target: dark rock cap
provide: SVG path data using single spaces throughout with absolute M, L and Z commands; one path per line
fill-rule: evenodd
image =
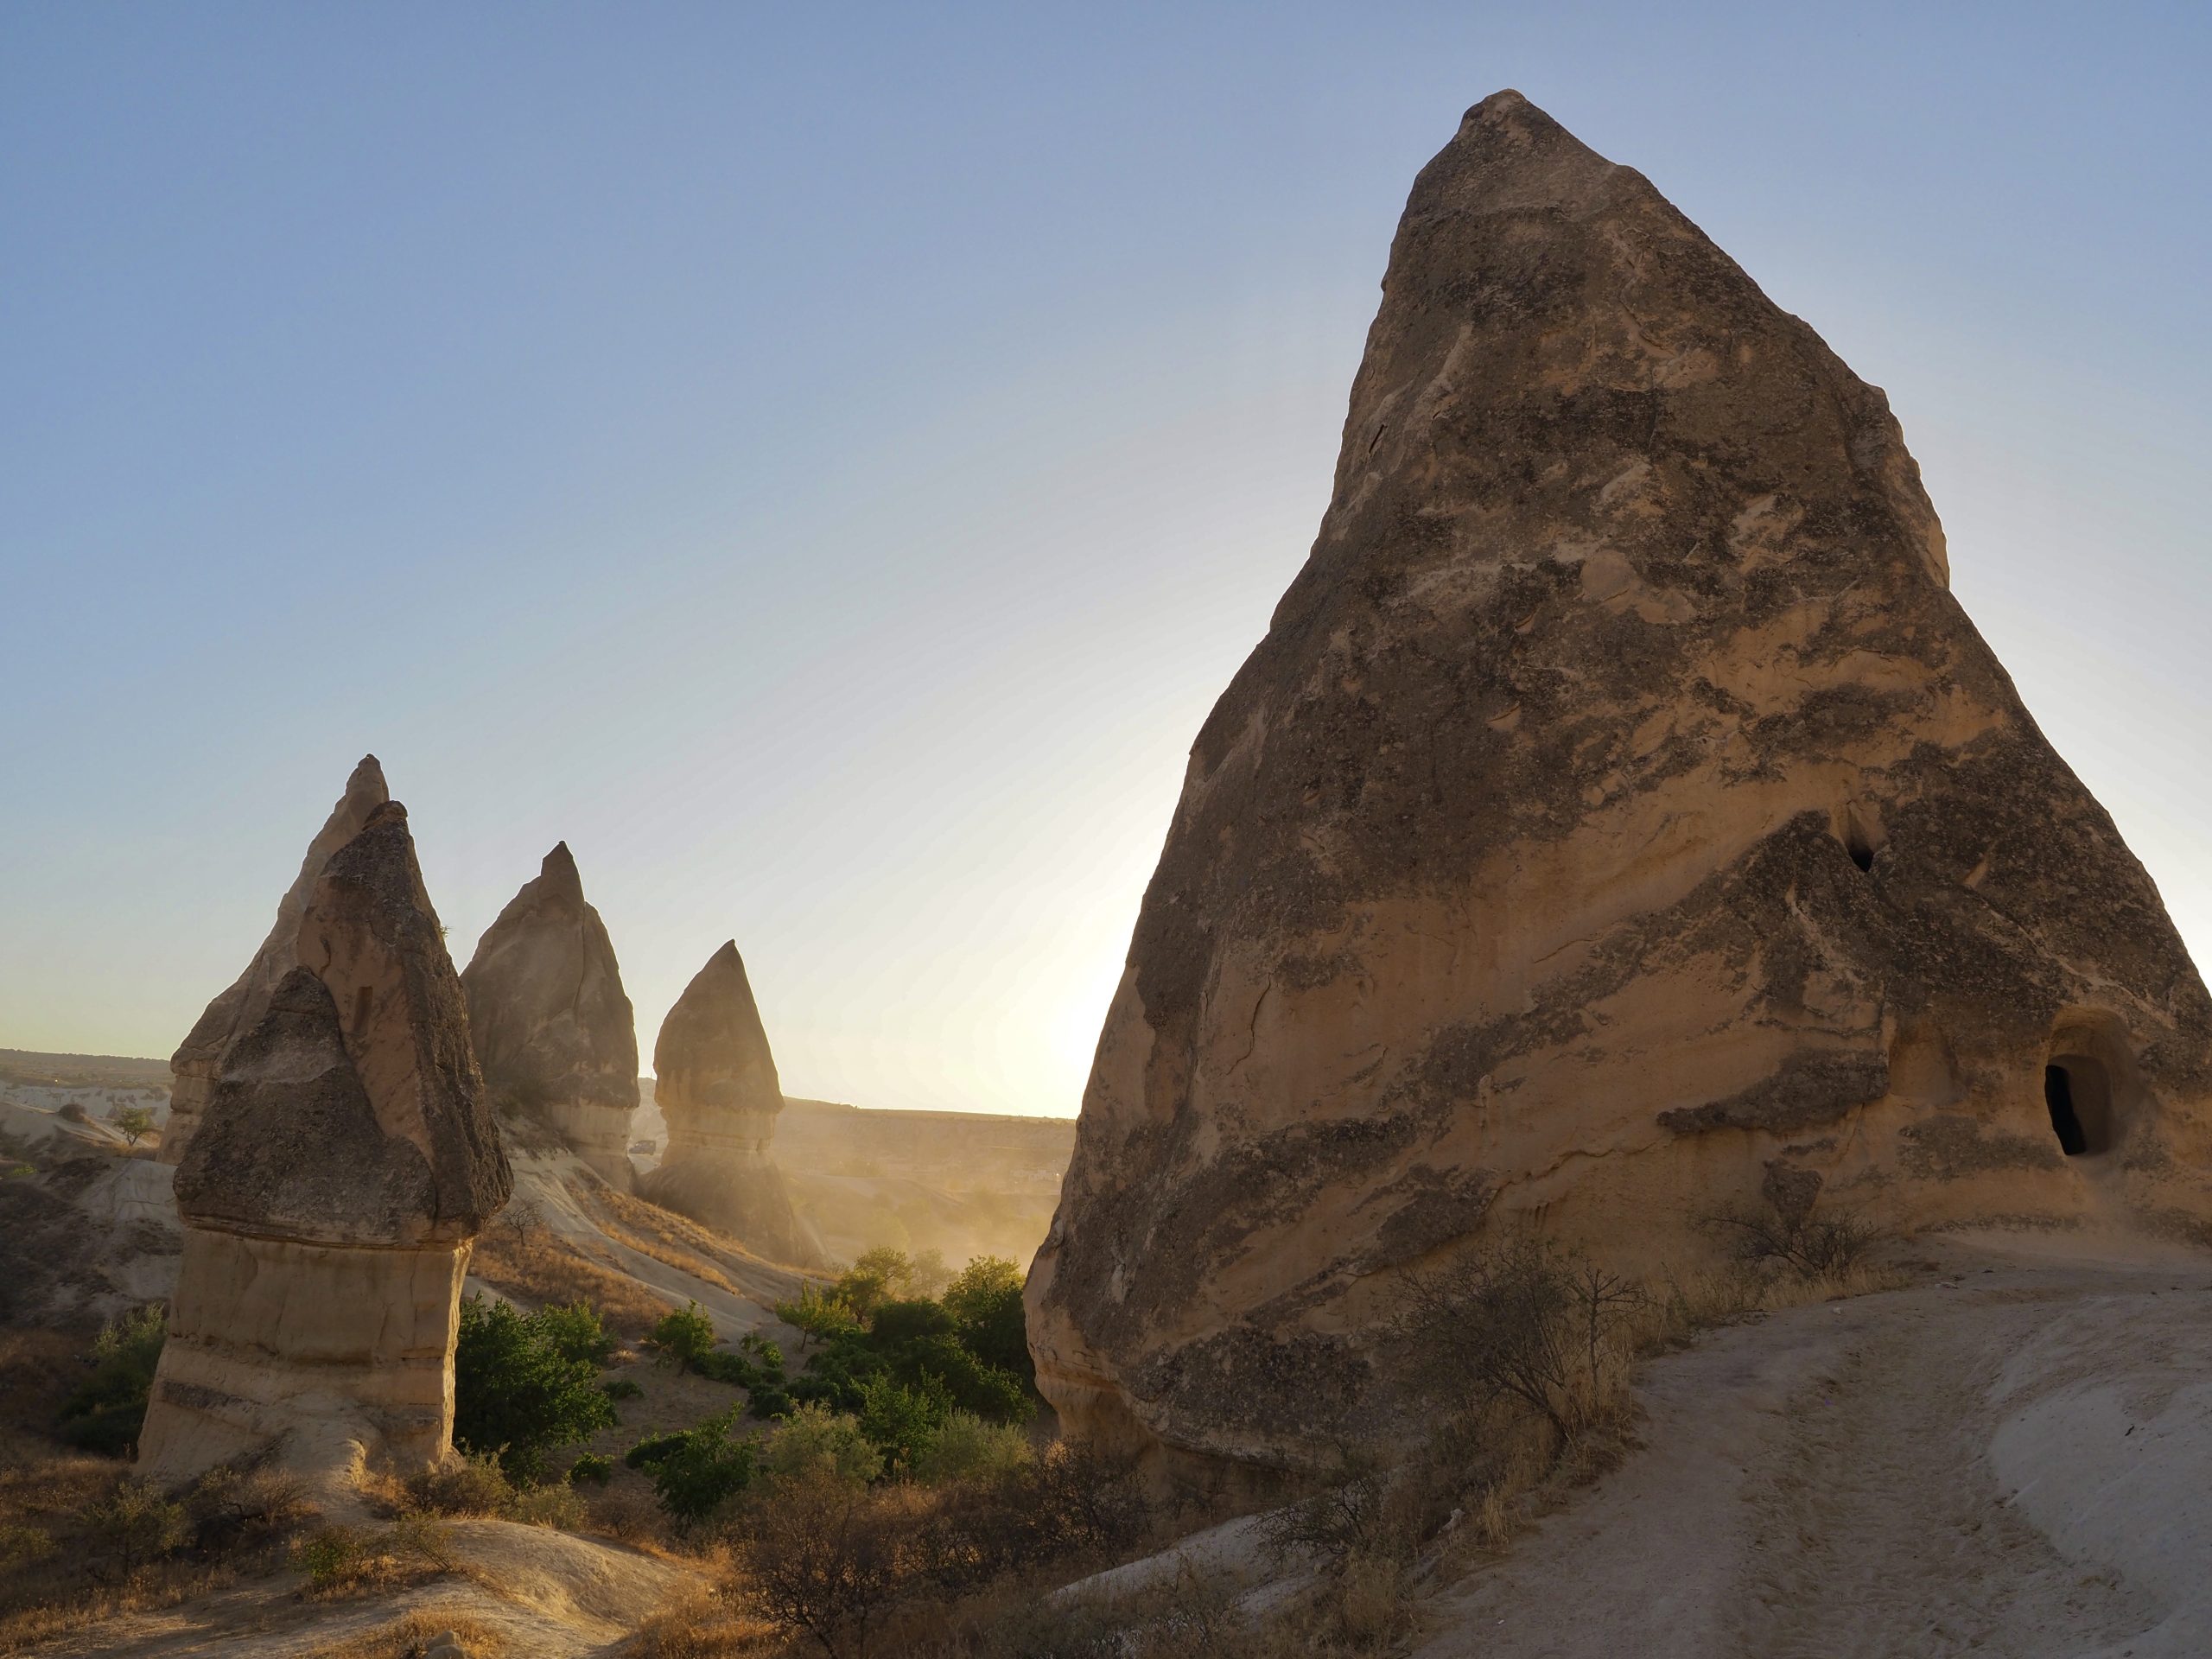
M 226 1059 L 201 1123 L 179 1168 L 175 1185 L 181 1213 L 198 1224 L 302 1240 L 397 1245 L 471 1236 L 505 1201 L 512 1182 L 471 1052 L 464 999 L 417 866 L 404 806 L 392 801 L 374 809 L 362 830 L 332 855 L 313 886 L 297 936 L 298 969 L 280 981 L 283 993 Z

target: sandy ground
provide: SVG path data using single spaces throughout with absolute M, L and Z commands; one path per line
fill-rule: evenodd
M 1801 1309 L 1720 1333 L 1650 1367 L 1643 1388 L 1644 1448 L 1491 1563 L 1439 1594 L 1430 1605 L 1421 1659 L 1901 1659 L 1971 1654 L 2001 1659 L 2178 1659 L 2212 1652 L 2212 1260 L 2140 1250 L 2084 1256 L 2077 1244 L 2010 1238 L 1942 1245 L 1942 1279 L 1909 1290 Z

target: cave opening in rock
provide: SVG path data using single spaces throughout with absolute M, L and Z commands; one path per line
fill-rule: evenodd
M 1871 872 L 1874 857 L 1874 850 L 1866 836 L 1854 826 L 1846 838 L 1847 849 L 1853 863 L 1862 873 Z
M 2067 1156 L 2093 1155 L 2107 1150 L 2112 1143 L 2113 1128 L 2109 1081 L 2101 1063 L 2085 1055 L 2055 1057 L 2044 1068 L 2044 1094 L 2052 1128 Z

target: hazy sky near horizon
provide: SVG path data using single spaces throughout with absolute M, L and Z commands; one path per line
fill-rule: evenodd
M 2113 812 L 2202 962 L 2212 959 L 2212 535 L 2208 522 L 2212 14 L 2200 5 L 15 5 L 0 18 L 0 1046 L 164 1055 L 248 957 L 354 760 L 373 750 L 404 802 L 458 961 L 556 840 L 568 840 L 620 952 L 646 1055 L 665 1008 L 724 938 L 744 952 L 789 1091 L 876 1104 L 1071 1114 L 1193 737 L 1311 543 L 1391 233 L 1414 175 L 1479 97 L 1514 85 L 1611 158 L 1636 166 L 1892 400 L 1948 532 L 1955 588 L 2055 743 Z

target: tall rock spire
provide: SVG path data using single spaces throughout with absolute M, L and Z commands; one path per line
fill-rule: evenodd
M 460 1290 L 473 1237 L 507 1199 L 512 1181 L 470 1048 L 464 999 L 415 858 L 404 807 L 386 802 L 321 866 L 296 917 L 292 965 L 260 1001 L 259 1015 L 230 1041 L 174 1182 L 186 1246 L 142 1440 L 142 1460 L 156 1478 L 177 1481 L 231 1459 L 270 1455 L 311 1475 L 339 1480 L 359 1446 L 375 1457 L 427 1464 L 451 1443 L 452 1361 Z
M 257 1023 L 278 983 L 295 964 L 294 941 L 313 884 L 331 855 L 360 830 L 371 812 L 390 799 L 386 783 L 375 755 L 359 760 L 325 823 L 310 844 L 296 878 L 282 899 L 273 928 L 237 981 L 211 1002 L 172 1058 L 171 1111 L 163 1127 L 159 1150 L 162 1161 L 173 1165 L 181 1162 L 231 1043 Z
M 477 1058 L 493 1104 L 512 1121 L 533 1118 L 620 1190 L 628 1192 L 634 1179 L 627 1150 L 631 1117 L 639 1102 L 639 1055 L 634 1019 L 610 938 L 598 912 L 586 901 L 576 864 L 565 842 L 545 855 L 538 877 L 524 886 L 483 936 L 462 978 Z
M 1694 1258 L 1694 1221 L 1778 1181 L 1907 1226 L 2021 1216 L 2051 1224 L 2200 1227 L 2205 1216 L 2212 1005 L 2145 871 L 2022 708 L 2009 678 L 1949 594 L 1943 536 L 1887 404 L 1634 171 L 1600 158 L 1516 92 L 1478 105 L 1413 187 L 1352 393 L 1332 498 L 1310 556 L 1203 728 L 1098 1047 L 1059 1211 L 1027 1292 L 1040 1385 L 1070 1427 L 1151 1447 L 1280 1464 L 1318 1456 L 1363 1401 L 1393 1280 L 1460 1244 L 1535 1224 L 1643 1263 Z
M 664 1021 L 654 1048 L 655 1097 L 668 1124 L 668 1140 L 663 1161 L 641 1183 L 642 1196 L 727 1233 L 768 1259 L 798 1266 L 820 1265 L 822 1249 L 812 1230 L 797 1217 L 769 1147 L 784 1101 L 768 1039 L 741 957 L 732 940 L 722 946 L 693 979 Z

